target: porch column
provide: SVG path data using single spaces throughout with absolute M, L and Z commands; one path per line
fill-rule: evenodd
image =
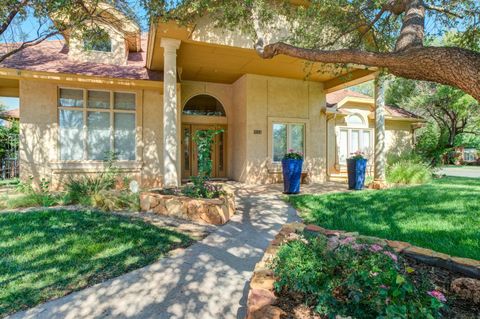
M 385 80 L 384 76 L 380 75 L 375 79 L 375 142 L 374 151 L 375 155 L 374 168 L 374 177 L 375 181 L 382 183 L 385 181 L 385 164 L 386 160 L 385 131 L 385 100 L 384 96 L 385 86 Z
M 179 146 L 178 133 L 179 129 L 177 126 L 178 121 L 177 106 L 177 73 L 176 52 L 180 45 L 181 41 L 176 39 L 162 38 L 160 44 L 164 51 L 164 77 L 163 81 L 164 85 L 163 96 L 163 119 L 164 151 L 163 155 L 164 165 L 164 187 L 177 187 L 180 183 L 180 170 L 179 165 L 180 161 L 179 156 Z

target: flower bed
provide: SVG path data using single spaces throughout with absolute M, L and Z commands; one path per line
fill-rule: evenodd
M 235 214 L 235 198 L 232 191 L 226 189 L 216 198 L 209 199 L 188 197 L 179 192 L 168 192 L 157 190 L 140 193 L 140 206 L 142 211 L 150 211 L 158 214 L 190 220 L 200 222 L 205 222 L 210 224 L 219 225 L 225 224 Z
M 433 267 L 422 262 L 420 250 L 417 255 L 408 256 L 398 252 L 406 249 L 373 237 L 363 237 L 356 234 L 337 232 L 300 224 L 291 224 L 285 226 L 267 250 L 263 259 L 256 267 L 250 286 L 248 301 L 248 318 L 333 318 L 337 317 L 364 318 L 439 318 L 443 316 L 450 318 L 474 318 L 480 311 L 480 281 L 470 278 L 464 278 L 463 274 L 439 267 Z

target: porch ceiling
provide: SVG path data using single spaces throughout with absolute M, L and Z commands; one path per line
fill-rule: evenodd
M 249 49 L 203 42 L 198 42 L 191 39 L 191 29 L 168 25 L 159 26 L 155 33 L 151 50 L 151 60 L 150 69 L 158 71 L 163 71 L 163 49 L 160 45 L 161 37 L 175 38 L 182 41 L 177 54 L 178 58 L 177 65 L 180 70 L 181 80 L 202 81 L 225 83 L 232 83 L 245 74 L 253 74 L 314 81 L 321 82 L 326 82 L 326 88 L 338 86 L 355 80 L 359 82 L 367 81 L 373 78 L 374 70 L 366 70 L 365 67 L 353 66 L 347 70 L 336 67 L 332 64 L 308 64 L 297 58 L 281 55 L 271 59 L 263 59 L 259 57 L 253 48 Z
M 5 97 L 19 97 L 19 81 L 14 79 L 0 78 L 0 96 Z

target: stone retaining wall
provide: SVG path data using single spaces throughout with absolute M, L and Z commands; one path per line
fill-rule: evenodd
M 189 198 L 191 197 L 172 195 L 164 195 L 157 192 L 144 192 L 140 194 L 140 206 L 142 211 L 146 211 L 153 212 L 158 214 L 200 222 L 205 222 L 210 224 L 219 225 L 225 224 L 235 214 L 235 196 L 231 191 L 227 190 L 225 195 L 219 198 L 211 199 Z
M 399 253 L 427 264 L 448 269 L 452 271 L 461 273 L 474 278 L 480 278 L 480 261 L 464 258 L 459 258 L 436 252 L 435 251 L 414 246 L 406 242 L 385 240 L 376 237 L 362 236 L 355 232 L 351 233 L 337 230 L 330 230 L 314 225 L 306 225 L 299 223 L 291 223 L 283 226 L 281 230 L 270 244 L 260 262 L 256 264 L 252 278 L 250 282 L 250 288 L 247 301 L 247 319 L 279 319 L 284 314 L 283 310 L 278 307 L 274 306 L 276 299 L 274 292 L 274 285 L 275 279 L 272 270 L 268 269 L 268 265 L 276 255 L 281 245 L 291 240 L 297 239 L 299 233 L 304 232 L 320 233 L 328 237 L 337 236 L 350 236 L 387 246 Z M 478 297 L 480 301 L 480 295 Z

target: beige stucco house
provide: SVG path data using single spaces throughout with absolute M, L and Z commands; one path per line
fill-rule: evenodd
M 381 161 L 387 148 L 383 146 L 383 135 L 386 147 L 397 151 L 412 146 L 413 130 L 420 120 L 410 113 L 376 104 L 372 98 L 342 90 L 346 87 L 374 79 L 377 70 L 353 65 L 342 69 L 322 64 L 306 66 L 301 60 L 281 55 L 271 60 L 262 60 L 253 49 L 253 40 L 238 33 L 216 29 L 207 18 L 202 18 L 194 26 L 182 27 L 172 22 L 152 25 L 148 33 L 142 35 L 138 26 L 125 18 L 123 26 L 96 25 L 103 33 L 102 41 L 66 35 L 66 40 L 47 41 L 22 51 L 0 63 L 0 96 L 16 96 L 20 98 L 20 169 L 22 177 L 46 178 L 59 187 L 67 177 L 77 174 L 96 174 L 104 168 L 106 153 L 115 151 L 117 158 L 116 165 L 125 173 L 137 179 L 144 187 L 177 185 L 197 172 L 196 149 L 191 137 L 198 129 L 223 128 L 225 132 L 217 136 L 213 156 L 215 178 L 226 178 L 248 183 L 269 183 L 279 181 L 280 161 L 284 153 L 291 148 L 305 153 L 304 171 L 310 182 L 322 183 L 341 171 L 346 157 L 358 149 L 373 154 L 374 145 L 379 152 L 376 159 Z

